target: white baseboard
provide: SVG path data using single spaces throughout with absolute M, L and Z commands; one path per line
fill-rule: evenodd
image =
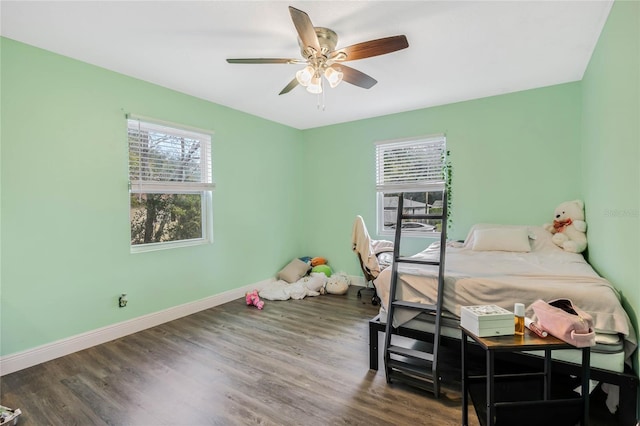
M 8 374 L 85 349 L 159 325 L 194 313 L 220 305 L 244 296 L 247 291 L 263 288 L 270 280 L 265 280 L 260 282 L 224 292 L 213 296 L 169 308 L 164 310 L 100 328 L 20 352 L 0 357 L 0 376 Z
M 364 278 L 365 277 L 349 275 L 351 285 L 366 287 L 367 283 Z

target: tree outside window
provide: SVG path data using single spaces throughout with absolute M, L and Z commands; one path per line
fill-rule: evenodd
M 211 193 L 214 187 L 212 180 L 211 165 L 211 139 L 210 135 L 182 128 L 131 118 L 128 121 L 131 242 L 132 251 L 141 251 L 211 242 Z

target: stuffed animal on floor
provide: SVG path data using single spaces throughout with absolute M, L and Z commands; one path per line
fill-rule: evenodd
M 350 279 L 346 274 L 342 273 L 337 273 L 328 278 L 326 285 L 326 292 L 329 294 L 339 294 L 341 295 L 347 293 L 350 283 Z
M 545 224 L 543 227 L 553 234 L 552 241 L 558 246 L 568 252 L 579 253 L 583 252 L 587 246 L 587 240 L 586 233 L 587 225 L 585 221 L 584 210 L 584 203 L 580 200 L 562 202 L 555 210 L 554 215 L 554 220 L 552 224 Z
M 328 263 L 326 259 L 322 257 L 315 257 L 311 259 L 311 266 L 314 267 L 320 265 L 324 265 Z
M 324 286 L 327 280 L 327 278 L 324 273 L 316 273 L 312 272 L 311 274 L 302 278 L 294 284 L 290 285 L 287 291 L 290 297 L 290 298 L 299 300 L 309 296 L 318 296 L 325 293 Z
M 331 276 L 333 272 L 330 266 L 326 264 L 322 264 L 315 266 L 311 269 L 312 273 L 323 273 L 327 276 L 325 277 L 329 277 Z
M 325 285 L 327 281 L 327 277 L 324 273 L 320 273 L 312 272 L 307 276 L 302 278 L 301 280 L 303 284 L 309 291 L 321 294 L 325 294 Z M 315 296 L 316 294 L 312 294 Z
M 252 292 L 247 292 L 245 297 L 247 306 L 251 306 L 252 305 L 256 307 L 257 309 L 262 310 L 264 306 L 264 303 L 260 298 L 257 290 L 253 290 Z

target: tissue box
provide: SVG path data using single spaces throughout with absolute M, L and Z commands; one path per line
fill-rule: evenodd
M 467 330 L 479 337 L 485 337 L 507 335 L 515 335 L 514 317 L 513 313 L 505 309 L 495 305 L 480 305 L 478 306 L 461 306 L 461 316 L 460 325 Z

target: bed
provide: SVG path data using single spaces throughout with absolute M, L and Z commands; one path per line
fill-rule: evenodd
M 591 363 L 592 371 L 610 372 L 623 374 L 637 345 L 636 335 L 628 316 L 620 302 L 620 295 L 613 286 L 594 271 L 581 254 L 569 253 L 556 246 L 551 240 L 551 234 L 542 227 L 482 224 L 473 226 L 464 242 L 449 242 L 446 252 L 445 288 L 443 302 L 443 311 L 447 320 L 443 321 L 442 336 L 459 340 L 458 320 L 461 306 L 494 304 L 512 311 L 515 302 L 524 303 L 527 308 L 526 316 L 533 317 L 530 305 L 537 299 L 549 300 L 559 298 L 569 298 L 578 306 L 592 315 L 597 335 L 597 345 L 592 350 Z M 398 299 L 422 303 L 435 303 L 437 278 L 437 267 L 402 263 L 399 268 Z M 417 315 L 415 311 L 404 311 L 397 309 L 392 326 L 403 329 L 408 333 L 433 333 L 432 318 Z M 381 302 L 381 310 L 377 322 L 386 323 L 386 311 L 389 295 L 391 267 L 380 272 L 374 283 Z M 437 258 L 439 248 L 436 243 L 414 256 L 425 259 Z M 558 351 L 564 362 L 572 364 L 578 361 L 578 351 Z M 599 380 L 621 385 L 622 377 L 603 374 Z M 377 342 L 372 342 L 376 349 L 376 361 L 373 360 L 373 345 L 370 362 L 377 367 Z M 628 378 L 637 388 L 637 376 L 623 378 L 626 385 Z

